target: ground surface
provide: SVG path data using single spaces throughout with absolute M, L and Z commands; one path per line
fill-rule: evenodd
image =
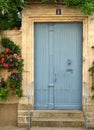
M 31 130 L 85 130 L 87 129 L 77 128 L 70 128 L 68 127 L 69 128 L 64 127 L 66 128 L 58 127 L 60 128 L 54 127 L 34 127 L 30 129 Z M 28 128 L 20 128 L 12 126 L 2 126 L 1 128 L 0 126 L 0 130 L 29 130 Z

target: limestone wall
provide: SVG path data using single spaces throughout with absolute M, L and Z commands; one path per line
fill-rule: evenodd
M 88 58 L 89 62 L 89 66 L 92 66 L 92 62 L 94 61 L 94 49 L 90 48 L 93 46 L 94 46 L 94 29 L 93 24 L 94 26 L 94 20 L 92 20 L 88 19 L 88 51 L 89 57 Z M 87 81 L 88 83 L 88 87 L 87 85 L 88 89 L 88 94 L 89 98 L 88 103 L 88 117 L 89 125 L 90 127 L 94 127 L 94 99 L 91 99 L 92 95 L 94 95 L 94 91 L 91 90 L 91 85 L 92 81 L 91 80 L 91 76 L 89 72 L 89 80 Z M 88 72 L 88 67 L 87 70 Z
M 18 107 L 19 97 L 18 99 L 15 95 L 14 97 L 12 93 L 10 90 L 8 98 L 6 100 L 2 101 L 0 101 L 0 126 L 15 125 L 16 127 L 18 120 L 17 122 L 18 118 L 17 116 L 18 114 Z M 13 42 L 21 47 L 22 41 L 22 31 L 20 30 L 10 30 L 8 31 L 3 31 L 0 36 L 1 39 L 1 35 L 9 38 L 13 41 L 15 41 Z M 11 73 L 6 70 L 0 70 L 0 80 L 3 76 L 5 80 L 6 78 L 7 80 L 8 75 L 11 75 L 9 74 Z
M 82 22 L 83 24 L 83 66 L 82 70 L 83 82 L 86 82 L 88 93 L 88 119 L 89 125 L 90 127 L 94 127 L 94 100 L 91 99 L 91 97 L 94 92 L 91 91 L 91 77 L 89 72 L 88 71 L 89 67 L 91 66 L 94 59 L 94 49 L 91 48 L 91 46 L 94 46 L 94 20 L 91 20 L 90 17 L 83 15 L 79 12 L 81 11 L 77 9 L 68 8 L 65 6 L 53 4 L 54 5 L 37 4 L 33 4 L 24 9 L 22 17 L 22 29 L 20 30 L 16 30 L 6 31 L 3 33 L 16 43 L 21 46 L 22 50 L 22 54 L 24 61 L 23 83 L 22 87 L 23 89 L 23 97 L 20 99 L 18 107 L 18 125 L 21 126 L 25 126 L 27 123 L 27 109 L 28 101 L 26 96 L 27 96 L 30 85 L 32 86 L 32 97 L 30 101 L 32 110 L 30 111 L 33 111 L 34 107 L 34 84 L 34 22 L 76 22 Z M 60 8 L 62 13 L 60 14 L 62 15 L 56 15 L 56 9 L 59 8 Z M 82 104 L 84 110 L 84 93 L 82 93 L 83 102 Z M 4 75 L 6 76 L 6 71 Z M 83 89 L 83 84 L 82 86 L 82 91 Z
M 91 100 L 92 93 L 91 90 L 91 77 L 89 72 L 88 71 L 89 68 L 92 64 L 93 59 L 94 61 L 94 50 L 91 49 L 91 46 L 94 45 L 94 30 L 93 26 L 94 24 L 94 20 L 91 20 L 88 16 L 81 14 L 79 9 L 76 9 L 68 8 L 65 6 L 58 4 L 31 4 L 24 9 L 22 17 L 22 54 L 24 59 L 24 63 L 23 84 L 23 91 L 24 97 L 20 100 L 19 105 L 20 106 L 24 106 L 22 105 L 27 104 L 26 95 L 27 95 L 30 84 L 31 84 L 32 88 L 32 94 L 31 103 L 32 109 L 33 111 L 34 103 L 34 92 L 33 94 L 34 88 L 34 47 L 34 22 L 82 22 L 83 24 L 83 61 L 82 76 L 82 81 L 83 82 L 86 82 L 88 94 L 89 99 L 88 100 L 88 118 L 89 124 L 90 126 L 94 126 L 94 111 L 93 113 L 94 107 L 94 100 Z M 26 116 L 21 116 L 23 111 L 23 114 L 26 110 L 24 112 L 21 108 L 18 113 L 18 121 L 19 127 L 21 124 L 25 124 L 27 123 L 26 118 Z M 56 10 L 57 8 L 61 9 L 61 15 L 56 15 Z M 83 110 L 84 112 L 84 106 L 85 108 L 84 101 L 84 93 L 82 93 L 82 98 L 83 104 L 82 102 Z M 82 92 L 84 88 L 82 83 L 82 90 Z M 23 120 L 20 120 L 21 119 Z

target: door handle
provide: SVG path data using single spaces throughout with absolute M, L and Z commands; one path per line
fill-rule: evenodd
M 73 69 L 66 69 L 66 73 L 67 72 L 73 73 Z

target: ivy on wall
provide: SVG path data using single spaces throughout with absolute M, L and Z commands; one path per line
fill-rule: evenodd
M 10 29 L 14 27 L 15 27 L 19 28 L 21 25 L 21 11 L 25 6 L 26 2 L 23 0 L 0 0 L 0 30 L 5 30 Z
M 24 7 L 29 3 L 27 2 L 34 2 L 36 1 L 44 3 L 57 3 L 59 2 L 60 4 L 64 4 L 69 7 L 75 8 L 79 8 L 80 9 L 82 13 L 90 15 L 93 15 L 94 13 L 94 0 L 6 0 L 8 1 L 4 0 L 0 0 L 0 30 L 5 30 L 10 29 L 14 27 L 20 28 L 21 24 L 21 12 Z
M 91 98 L 94 99 L 94 62 L 93 60 L 92 65 L 89 69 L 89 71 L 91 75 L 92 79 L 91 88 L 92 94 Z M 94 49 L 94 46 L 91 47 Z
M 93 15 L 94 13 L 94 0 L 65 0 L 65 4 L 70 7 L 80 8 L 78 9 L 80 9 L 82 13 L 89 15 Z
M 1 77 L 0 82 L 0 100 L 6 99 L 8 96 L 8 92 L 9 94 L 10 88 L 13 92 L 13 95 L 17 95 L 15 96 L 20 97 L 22 96 L 22 87 L 21 89 L 22 83 L 22 78 L 23 64 L 23 60 L 21 56 L 21 50 L 19 46 L 14 43 L 14 42 L 7 38 L 2 38 L 1 43 L 2 48 L 0 52 L 0 71 L 2 71 L 7 70 L 10 74 L 5 81 L 4 77 Z

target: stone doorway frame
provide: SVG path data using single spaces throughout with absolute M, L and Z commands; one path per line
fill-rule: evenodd
M 88 17 L 86 16 L 80 15 L 76 16 L 71 16 L 55 15 L 41 15 L 43 16 L 37 15 L 32 15 L 34 16 L 28 15 L 30 16 L 25 16 L 23 17 L 22 28 L 22 54 L 24 61 L 24 66 L 23 79 L 22 86 L 23 92 L 23 96 L 19 102 L 19 104 L 27 104 L 27 100 L 26 97 L 28 93 L 29 86 L 32 86 L 31 100 L 32 110 L 34 110 L 34 23 L 37 22 L 82 22 L 83 24 L 83 53 L 82 74 L 82 82 L 88 81 L 88 73 L 87 68 L 89 68 L 89 61 L 87 60 L 89 56 L 88 47 L 88 33 L 87 35 L 88 29 Z M 82 91 L 82 99 L 83 97 L 83 90 Z M 82 107 L 83 105 L 83 98 L 82 100 Z M 83 89 L 83 87 L 81 88 Z

